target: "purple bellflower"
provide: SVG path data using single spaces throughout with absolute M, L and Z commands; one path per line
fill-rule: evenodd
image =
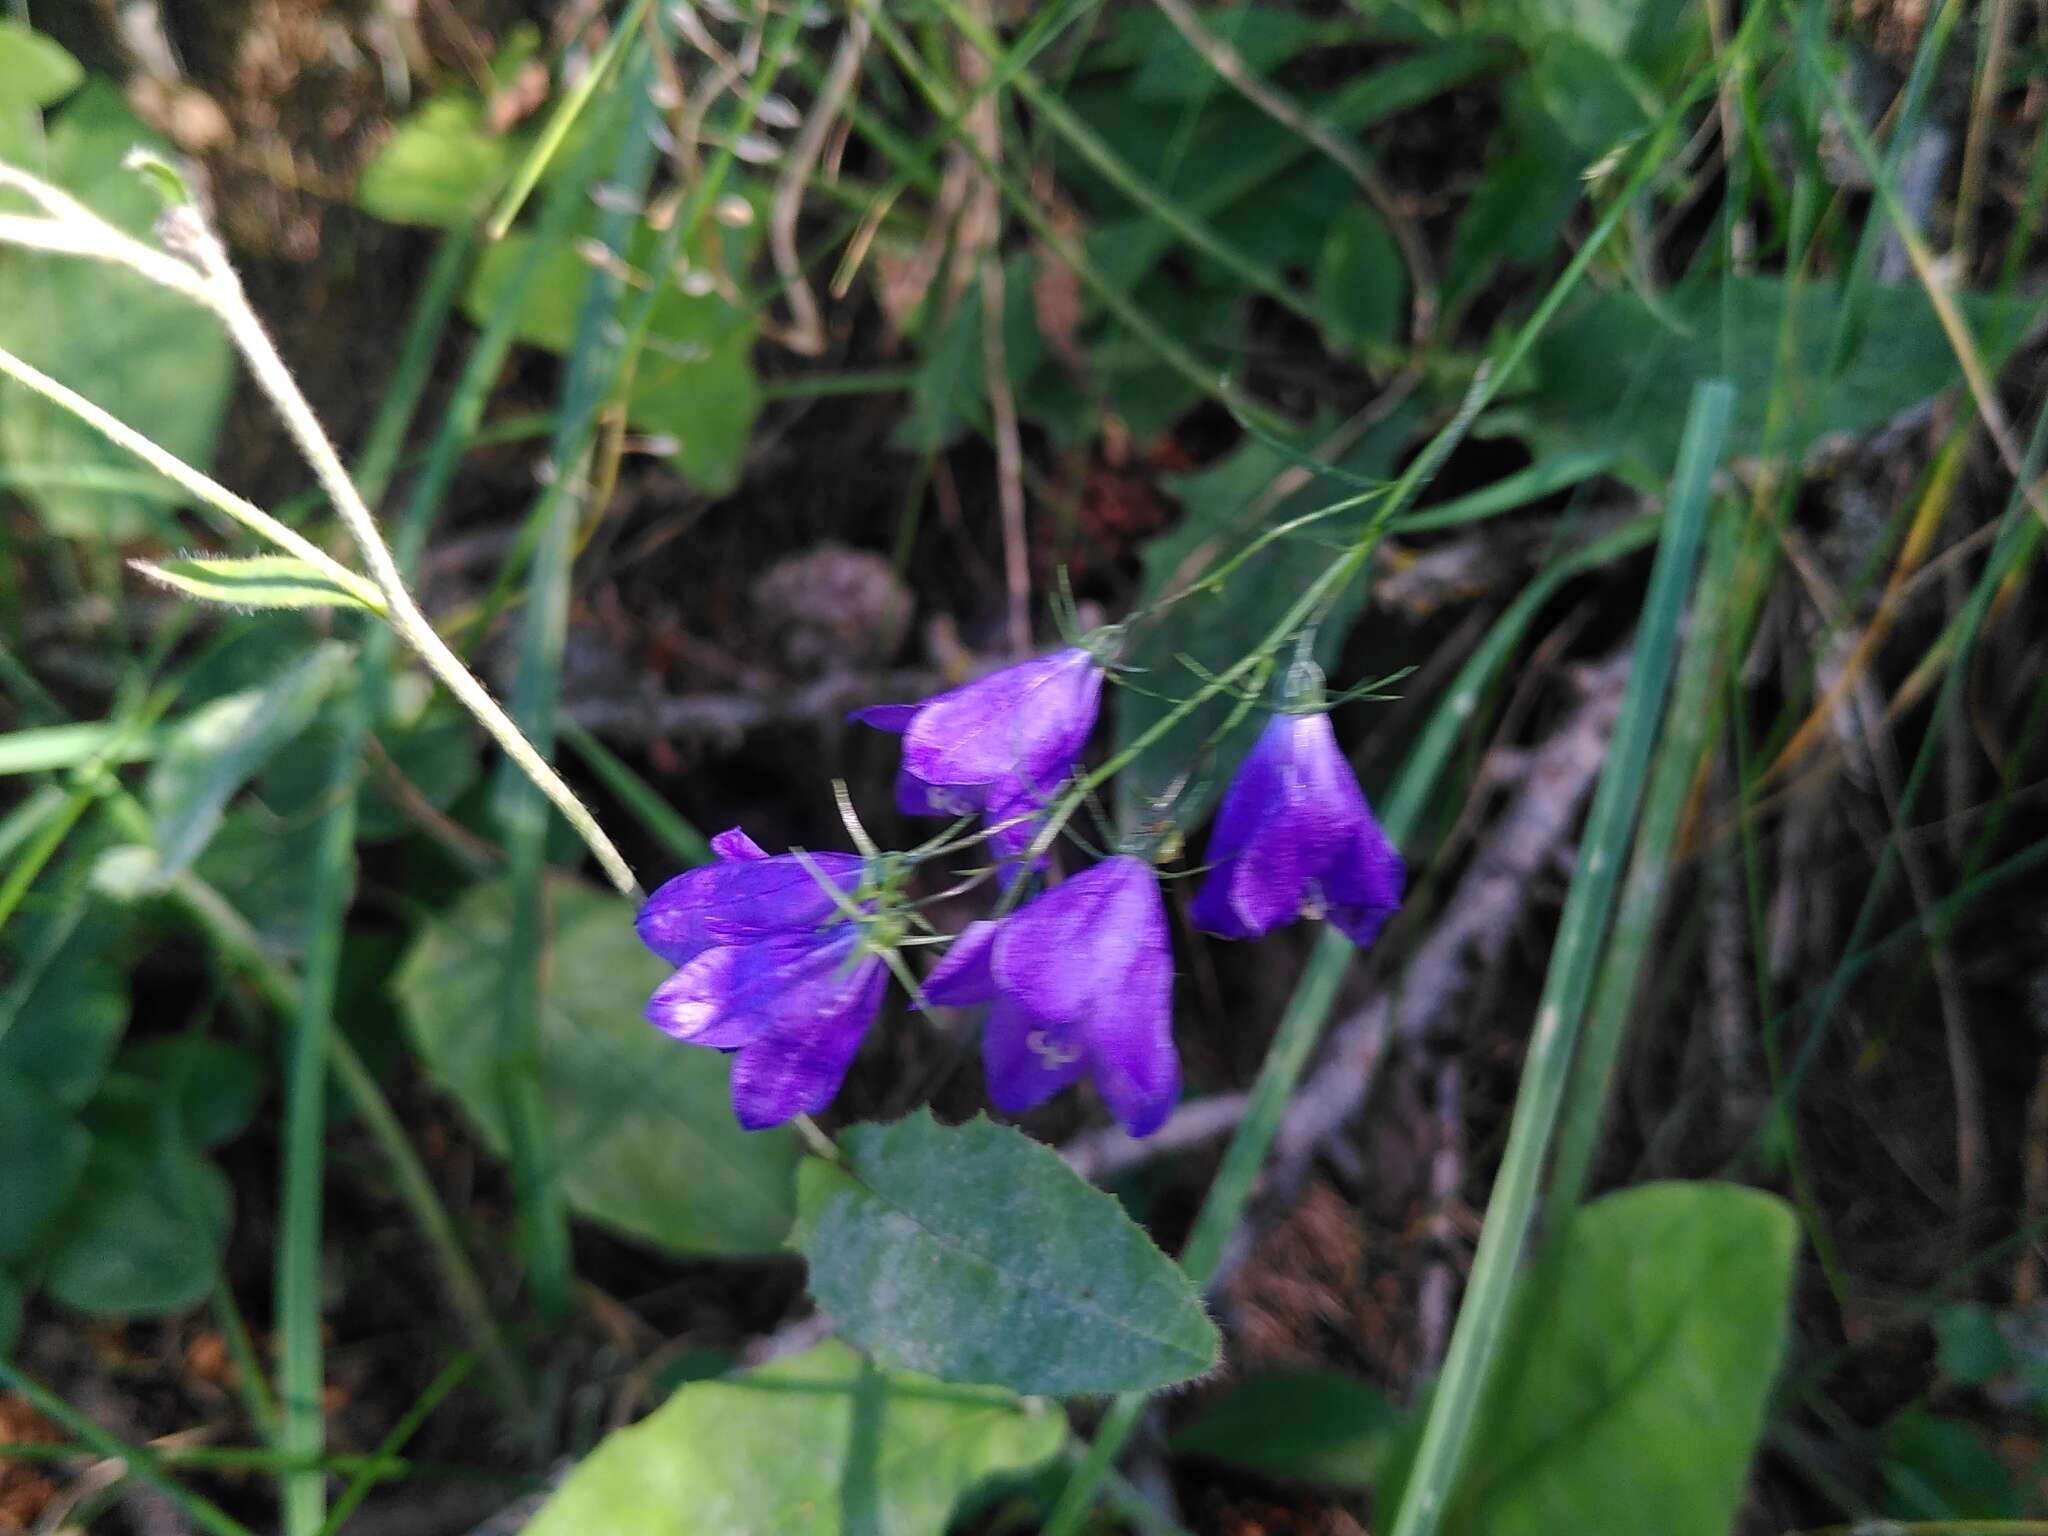
M 942 1005 L 992 1004 L 983 1034 L 983 1057 L 990 1098 L 1011 1114 L 1034 1107 L 1085 1074 L 1092 1076 L 1103 1099 L 1130 1135 L 1143 1137 L 1158 1129 L 1179 1099 L 1179 1065 L 1171 1037 L 1172 964 L 1163 907 L 1153 870 L 1139 858 L 1122 854 L 1063 881 L 1003 919 L 970 923 L 923 985 L 927 1000 Z
M 1405 879 L 1404 861 L 1378 825 L 1339 746 L 1326 712 L 1275 714 L 1225 793 L 1208 849 L 1213 868 L 1189 910 L 1198 927 L 1228 939 L 1254 938 L 1301 915 L 1324 916 L 1361 947 L 1368 946 L 1400 903 Z
M 823 1108 L 837 1092 L 882 999 L 888 977 L 882 959 L 861 949 L 859 931 L 818 875 L 850 897 L 862 881 L 863 860 L 849 854 L 768 855 L 736 828 L 711 842 L 720 862 L 687 871 L 664 884 L 645 903 L 635 924 L 644 943 L 679 969 L 654 992 L 646 1011 L 651 1023 L 677 1039 L 734 1054 L 730 1091 L 737 1119 L 747 1129 L 765 1128 Z
M 914 705 L 881 705 L 855 712 L 851 718 L 903 736 L 902 761 L 897 781 L 898 808 L 912 815 L 962 815 L 978 812 L 999 829 L 991 841 L 999 857 L 1013 857 L 1026 850 L 1036 830 L 1033 815 L 1046 805 L 1054 788 L 1070 776 L 1096 722 L 1103 676 L 1101 664 L 1091 649 L 1075 646 L 1010 666 Z

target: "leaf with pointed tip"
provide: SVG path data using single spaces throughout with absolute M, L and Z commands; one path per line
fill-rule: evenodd
M 341 607 L 381 613 L 386 609 L 383 598 L 369 582 L 358 580 L 346 583 L 294 556 L 263 555 L 250 557 L 183 557 L 159 561 L 137 560 L 131 563 L 141 574 L 169 588 L 196 599 L 242 609 L 298 609 L 322 607 Z
M 1102 1394 L 1164 1387 L 1206 1373 L 1219 1359 L 1220 1339 L 1191 1280 L 1106 1193 L 1088 1184 L 1050 1148 L 984 1118 L 943 1127 L 925 1110 L 892 1125 L 856 1125 L 841 1136 L 842 1163 L 809 1160 L 799 1171 L 798 1222 L 791 1241 L 809 1261 L 811 1292 L 844 1335 L 886 1363 L 956 1381 L 995 1384 L 1043 1394 Z

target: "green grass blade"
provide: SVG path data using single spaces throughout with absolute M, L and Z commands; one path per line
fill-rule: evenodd
M 573 1270 L 568 1212 L 544 1094 L 538 1040 L 546 929 L 544 880 L 548 806 L 523 773 L 501 772 L 494 802 L 505 840 L 514 899 L 512 934 L 505 953 L 504 1004 L 497 1031 L 497 1070 L 518 1196 L 522 1251 L 536 1309 L 545 1318 L 561 1318 L 569 1310 Z M 623 345 L 614 320 L 625 290 L 621 267 L 634 216 L 621 207 L 605 213 L 597 238 L 616 260 L 593 266 L 565 374 L 561 410 L 551 453 L 552 474 L 534 513 L 542 529 L 521 626 L 518 671 L 510 710 L 521 731 L 542 755 L 551 755 L 555 732 L 555 703 L 567 623 L 572 546 L 583 503 L 591 427 L 616 374 Z M 651 56 L 645 46 L 634 49 L 622 70 L 621 92 L 634 108 L 609 180 L 640 198 L 653 174 L 656 110 L 650 94 Z
M 1615 736 L 1594 800 L 1545 982 L 1500 1171 L 1488 1205 L 1483 1234 L 1404 1497 L 1392 1527 L 1394 1536 L 1429 1536 L 1442 1516 L 1484 1382 L 1505 1321 L 1509 1289 L 1531 1220 L 1545 1154 L 1554 1128 L 1616 885 L 1642 795 L 1648 760 L 1669 679 L 1672 655 L 1704 528 L 1708 499 L 1705 490 L 1732 415 L 1733 389 L 1717 380 L 1696 389 L 1680 448 L 1677 487 L 1700 486 L 1696 496 L 1675 495 L 1667 512 Z
M 1688 798 L 1712 749 L 1725 692 L 1719 683 L 1730 653 L 1724 638 L 1745 523 L 1731 505 L 1713 529 L 1706 566 L 1700 579 L 1662 739 L 1649 773 L 1640 826 L 1589 1008 L 1584 1045 L 1573 1068 L 1545 1207 L 1543 1231 L 1559 1232 L 1582 1197 L 1629 1011 L 1652 949 L 1676 840 Z M 1710 496 L 1710 464 L 1699 481 L 1679 484 L 1673 497 Z

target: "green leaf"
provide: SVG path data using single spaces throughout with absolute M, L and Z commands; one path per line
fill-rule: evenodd
M 295 965 L 304 956 L 310 883 L 307 874 L 317 860 L 322 837 L 318 807 L 309 800 L 280 806 L 269 801 L 270 776 L 266 774 L 255 789 L 263 804 L 246 801 L 228 810 L 191 866 L 196 874 L 224 897 L 235 911 L 242 913 L 267 952 L 282 964 Z M 354 881 L 354 860 L 351 856 L 344 878 Z M 152 882 L 159 878 L 153 869 L 148 875 Z
M 1579 1210 L 1551 1258 L 1519 1282 L 1510 1322 L 1510 1343 L 1481 1400 L 1469 1443 L 1482 1450 L 1468 1459 L 1447 1503 L 1444 1532 L 1492 1536 L 1546 1536 L 1562 1530 L 1628 1530 L 1654 1509 L 1660 1536 L 1728 1536 L 1740 1504 L 1766 1398 L 1782 1354 L 1798 1226 L 1789 1206 L 1761 1192 L 1716 1183 L 1658 1183 L 1610 1195 Z
M 76 1110 L 93 1097 L 130 1017 L 127 984 L 117 956 L 123 929 L 109 914 L 84 903 L 41 920 L 18 916 L 8 937 L 17 941 L 10 983 L 0 995 L 0 1069 L 34 1085 L 58 1103 Z
M 1860 435 L 1961 380 L 1955 357 L 1921 293 L 1912 289 L 1875 289 L 1874 309 L 1888 317 L 1884 325 L 1870 327 L 1833 377 L 1821 374 L 1842 302 L 1840 284 L 1815 279 L 1804 282 L 1790 313 L 1790 362 L 1782 390 L 1772 389 L 1789 293 L 1778 278 L 1738 278 L 1715 284 L 1693 284 L 1658 297 L 1658 313 L 1631 291 L 1605 293 L 1554 325 L 1536 345 L 1533 387 L 1516 412 L 1536 434 L 1556 443 L 1617 449 L 1641 471 L 1661 478 L 1673 462 L 1690 392 L 1699 379 L 1726 372 L 1736 384 L 1736 407 L 1727 450 L 1735 458 L 1761 452 L 1768 411 L 1785 411 L 1786 446 L 1826 434 Z M 1958 297 L 1982 337 L 1988 304 L 1969 296 Z
M 963 1493 L 994 1477 L 1022 1473 L 1049 1461 L 1066 1440 L 1065 1417 L 1050 1405 L 1027 1404 L 1001 1390 L 954 1387 L 907 1373 L 876 1370 L 839 1343 L 827 1343 L 743 1376 L 687 1384 L 643 1422 L 610 1434 L 575 1470 L 529 1525 L 526 1536 L 672 1536 L 687 1530 L 734 1536 L 939 1536 Z
M 183 718 L 170 733 L 147 779 L 144 797 L 151 813 L 164 882 L 190 865 L 220 825 L 228 801 L 269 758 L 308 725 L 323 698 L 349 674 L 353 652 L 339 642 L 324 642 L 301 656 L 265 686 L 219 698 Z
M 664 285 L 651 313 L 647 342 L 637 363 L 625 404 L 633 428 L 674 440 L 671 462 L 700 489 L 719 494 L 737 485 L 751 428 L 763 401 L 752 358 L 759 317 L 750 307 L 735 305 L 719 293 L 684 294 L 671 273 L 658 274 Z M 521 340 L 559 354 L 570 351 L 590 274 L 580 237 L 546 250 L 515 331 Z M 481 325 L 523 264 L 533 236 L 514 234 L 483 252 L 462 302 L 465 314 Z M 741 273 L 758 237 L 759 218 L 742 230 L 707 222 L 691 260 L 691 268 Z M 637 232 L 627 260 L 641 270 L 655 253 L 656 232 L 644 228 Z
M 810 1291 L 844 1336 L 886 1363 L 955 1381 L 996 1384 L 1043 1394 L 1098 1394 L 1163 1387 L 1208 1372 L 1219 1358 L 1220 1340 L 1191 1281 L 1108 1194 L 1089 1185 L 1049 1148 L 983 1118 L 948 1128 L 923 1110 L 893 1125 L 857 1125 L 841 1135 L 842 1164 L 807 1159 L 799 1174 L 799 1220 L 791 1241 L 810 1263 Z
M 216 318 L 188 300 L 107 263 L 0 251 L 0 342 L 190 464 L 209 468 L 233 376 L 232 349 Z M 46 150 L 29 164 L 123 229 L 146 238 L 162 206 L 150 182 L 123 166 L 135 146 L 166 148 L 129 109 L 114 84 L 94 78 L 64 106 L 48 136 Z M 9 381 L 0 390 L 0 460 L 134 475 L 136 460 L 67 412 Z M 166 482 L 161 497 L 74 481 L 25 485 L 19 490 L 57 536 L 123 542 L 154 532 L 172 533 L 164 509 L 185 503 L 185 494 Z
M 90 1137 L 70 1111 L 33 1082 L 12 1071 L 0 1067 L 0 1261 L 18 1257 L 27 1249 L 45 1220 L 70 1191 L 85 1164 Z
M 1171 1439 L 1170 1449 L 1243 1467 L 1269 1477 L 1343 1487 L 1373 1487 L 1403 1425 L 1403 1417 L 1381 1392 L 1359 1379 L 1329 1370 L 1272 1372 L 1237 1384 Z
M 1879 1469 L 1889 1492 L 1885 1512 L 1910 1521 L 1996 1520 L 2017 1518 L 2026 1510 L 2010 1471 L 1971 1424 L 1934 1414 L 1916 1404 L 1902 1411 L 1886 1425 L 1883 1436 L 1884 1454 Z
M 0 111 L 45 107 L 64 98 L 84 81 L 84 71 L 75 59 L 55 41 L 16 21 L 0 18 Z
M 1259 641 L 1331 562 L 1343 529 L 1361 514 L 1308 526 L 1273 542 L 1230 575 L 1220 591 L 1189 596 L 1142 629 L 1126 660 L 1140 669 L 1133 687 L 1116 689 L 1114 719 L 1118 744 L 1137 738 L 1201 681 L 1179 658 L 1185 656 L 1214 673 L 1234 663 Z M 1337 495 L 1327 483 L 1311 483 L 1282 501 L 1261 521 L 1249 517 L 1273 480 L 1293 463 L 1280 449 L 1250 439 L 1229 458 L 1201 472 L 1167 481 L 1186 509 L 1179 526 L 1144 545 L 1142 605 L 1184 585 L 1238 552 L 1264 529 L 1330 503 Z M 1117 778 L 1119 818 L 1125 826 L 1152 821 L 1157 813 L 1184 829 L 1198 824 L 1265 722 L 1255 710 L 1211 744 L 1235 703 L 1221 696 L 1196 710 L 1144 751 Z M 1355 476 L 1384 476 L 1413 428 L 1414 414 L 1402 409 L 1377 426 L 1337 466 Z M 1317 658 L 1326 667 L 1334 667 L 1366 593 L 1362 579 L 1337 595 L 1317 633 Z
M 250 557 L 184 557 L 159 561 L 133 560 L 134 568 L 150 579 L 193 598 L 246 610 L 261 609 L 347 608 L 382 613 L 385 605 L 374 587 L 365 581 L 346 585 L 304 561 L 292 556 L 267 555 Z
M 182 1135 L 175 1119 L 150 1103 L 123 1099 L 95 1104 L 87 1119 L 93 1145 L 75 1195 L 51 1224 L 45 1280 L 50 1294 L 65 1305 L 84 1312 L 119 1315 L 175 1310 L 203 1300 L 213 1286 L 231 1219 L 232 1199 L 226 1180 Z
M 1961 1384 L 1981 1386 L 2011 1371 L 2015 1364 L 2013 1351 L 1993 1310 L 1978 1303 L 1961 1303 L 1939 1309 L 1932 1318 L 1938 1346 L 1938 1361 L 1942 1371 Z
M 793 1216 L 795 1141 L 784 1129 L 750 1134 L 739 1129 L 728 1103 L 728 1062 L 716 1052 L 677 1044 L 646 1024 L 642 1009 L 669 969 L 639 945 L 629 903 L 571 881 L 551 885 L 551 930 L 540 1025 L 541 1077 L 561 1154 L 567 1199 L 579 1213 L 643 1240 L 682 1253 L 760 1253 L 778 1248 Z M 506 1148 L 494 1030 L 510 918 L 510 893 L 501 883 L 479 886 L 422 931 L 399 968 L 395 988 L 411 1042 L 438 1083 L 459 1101 L 498 1151 Z
M 1315 265 L 1314 290 L 1319 310 L 1342 328 L 1330 339 L 1351 348 L 1394 342 L 1407 302 L 1407 276 L 1399 250 L 1380 217 L 1363 203 L 1343 207 L 1331 224 Z
M 463 228 L 479 217 L 506 182 L 523 149 L 519 142 L 487 131 L 483 104 L 471 98 L 442 94 L 429 100 L 399 125 L 364 170 L 356 187 L 356 201 L 365 211 L 388 221 L 447 229 Z
M 24 1292 L 21 1282 L 0 1270 L 0 1360 L 8 1359 L 18 1336 L 24 1302 Z
M 179 1134 L 195 1148 L 210 1148 L 239 1136 L 253 1120 L 264 1086 L 263 1066 L 250 1052 L 227 1041 L 192 1033 L 149 1040 L 123 1051 L 116 1070 L 139 1080 L 149 1097 L 175 1112 Z

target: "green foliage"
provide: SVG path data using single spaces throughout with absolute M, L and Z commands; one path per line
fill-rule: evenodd
M 121 1039 L 130 1015 L 127 988 L 118 957 L 121 929 L 111 916 L 84 904 L 40 922 L 23 919 L 9 937 L 14 940 L 12 981 L 0 995 L 0 1071 L 36 1088 L 57 1103 L 76 1110 L 92 1097 Z
M 1342 1487 L 1369 1488 L 1376 1484 L 1403 1428 L 1405 1419 L 1381 1392 L 1357 1378 L 1326 1370 L 1297 1370 L 1255 1376 L 1235 1386 L 1171 1438 L 1171 1449 L 1243 1467 L 1269 1477 Z
M 296 658 L 265 686 L 220 698 L 189 714 L 169 733 L 144 789 L 160 863 L 159 878 L 166 882 L 195 859 L 220 826 L 228 801 L 269 759 L 309 724 L 322 700 L 350 674 L 352 649 L 337 642 L 325 642 Z
M 240 609 L 345 608 L 377 612 L 384 606 L 377 592 L 366 582 L 356 586 L 345 585 L 297 557 L 278 555 L 246 557 L 187 557 L 157 561 L 135 561 L 135 568 L 148 578 L 187 596 Z
M 233 375 L 232 349 L 216 320 L 191 301 L 105 263 L 0 250 L 0 343 L 90 399 L 191 465 L 209 466 Z M 132 148 L 165 149 L 108 82 L 93 79 L 65 104 L 48 133 L 46 158 L 30 165 L 119 227 L 146 238 L 162 206 L 152 185 L 122 164 Z M 130 480 L 136 461 L 65 411 L 9 382 L 0 386 L 0 458 L 14 464 L 104 469 Z M 159 498 L 67 478 L 30 483 L 21 489 L 53 534 L 121 543 L 166 528 L 161 510 L 184 499 L 167 481 Z M 8 195 L 0 203 L 15 212 L 18 201 Z
M 0 112 L 23 108 L 42 108 L 59 101 L 83 83 L 84 71 L 74 58 L 56 42 L 15 20 L 0 18 Z
M 747 1134 L 738 1128 L 727 1100 L 728 1065 L 716 1053 L 679 1047 L 644 1022 L 642 1008 L 668 970 L 638 944 L 629 904 L 571 881 L 550 886 L 550 929 L 540 1023 L 541 1078 L 561 1157 L 564 1188 L 572 1208 L 622 1232 L 678 1253 L 760 1253 L 778 1248 L 793 1217 L 795 1140 L 783 1130 Z M 412 1044 L 439 1085 L 457 1099 L 496 1149 L 506 1145 L 493 1029 L 510 921 L 510 895 L 501 883 L 471 889 L 450 912 L 427 923 L 399 968 L 394 985 Z
M 53 1209 L 69 1194 L 86 1161 L 90 1138 L 70 1110 L 32 1081 L 8 1069 L 0 1067 L 0 1262 L 20 1259 Z
M 2010 1471 L 1970 1424 L 1913 1406 L 1894 1417 L 1885 1427 L 1880 1471 L 1888 1491 L 1887 1511 L 1902 1519 L 1917 1521 L 2015 1519 L 2026 1511 Z
M 1336 327 L 1332 339 L 1361 349 L 1393 343 L 1408 301 L 1408 280 L 1398 249 L 1383 220 L 1366 205 L 1356 204 L 1342 209 L 1331 222 L 1314 267 L 1314 284 L 1318 307 Z
M 799 1175 L 799 1219 L 791 1240 L 809 1263 L 812 1294 L 846 1337 L 892 1366 L 929 1372 L 945 1380 L 1002 1385 L 1034 1394 L 1096 1394 L 1169 1385 L 1205 1373 L 1218 1360 L 1219 1340 L 1193 1285 L 1108 1194 L 1091 1187 L 1048 1147 L 982 1118 L 948 1128 L 922 1111 L 894 1124 L 854 1126 L 841 1136 L 842 1163 L 806 1160 Z
M 906 1372 L 877 1370 L 840 1344 L 828 1343 L 742 1376 L 686 1384 L 645 1421 L 609 1435 L 578 1467 L 527 1528 L 531 1536 L 670 1536 L 685 1529 L 734 1536 L 940 1536 L 962 1495 L 993 1477 L 1024 1473 L 1053 1457 L 1067 1438 L 1064 1417 L 1050 1405 L 1025 1403 L 1003 1390 L 949 1386 Z
M 751 427 L 763 400 L 751 353 L 759 330 L 758 314 L 719 291 L 685 291 L 677 273 L 648 273 L 662 285 L 650 315 L 648 337 L 626 395 L 627 418 L 635 429 L 673 439 L 672 463 L 699 489 L 716 494 L 736 486 Z M 587 230 L 546 245 L 540 254 L 540 271 L 518 316 L 516 334 L 521 340 L 559 354 L 570 352 L 589 276 Z M 744 270 L 758 241 L 758 216 L 737 230 L 708 219 L 689 258 L 691 281 L 709 275 L 727 289 Z M 485 250 L 462 300 L 463 312 L 482 325 L 528 257 L 535 234 L 514 234 Z M 660 238 L 650 226 L 637 227 L 626 261 L 644 272 Z
M 1136 628 L 1126 661 L 1138 669 L 1133 686 L 1115 690 L 1114 718 L 1117 741 L 1133 741 L 1201 683 L 1182 657 L 1212 672 L 1222 671 L 1257 642 L 1332 562 L 1346 519 L 1307 524 L 1274 542 L 1212 590 L 1183 599 L 1155 620 Z M 1269 485 L 1294 462 L 1275 446 L 1251 439 L 1216 466 L 1166 482 L 1185 507 L 1179 525 L 1143 546 L 1143 602 L 1188 587 L 1266 530 L 1329 504 L 1338 494 L 1328 482 L 1310 482 L 1267 509 L 1263 503 Z M 1224 696 L 1199 707 L 1145 750 L 1117 779 L 1119 820 L 1127 826 L 1160 816 L 1185 830 L 1197 827 L 1263 726 L 1264 717 L 1251 710 L 1204 751 L 1232 711 L 1234 701 Z M 1413 429 L 1413 414 L 1397 410 L 1340 459 L 1338 467 L 1352 476 L 1384 476 Z M 1362 579 L 1335 597 L 1315 634 L 1316 659 L 1333 667 L 1365 597 Z
M 1783 1345 L 1798 1226 L 1791 1209 L 1772 1197 L 1734 1185 L 1665 1182 L 1628 1189 L 1584 1206 L 1543 1264 L 1519 1280 L 1503 1353 L 1481 1399 L 1467 1458 L 1445 1510 L 1445 1532 L 1532 1536 L 1564 1529 L 1625 1530 L 1655 1509 L 1659 1530 L 1674 1536 L 1726 1536 L 1734 1521 Z
M 0 1361 L 6 1360 L 10 1355 L 19 1330 L 25 1295 L 20 1282 L 0 1270 Z
M 72 1200 L 53 1219 L 46 1243 L 45 1285 L 56 1301 L 85 1312 L 120 1315 L 178 1309 L 203 1299 L 213 1286 L 233 1204 L 226 1180 L 184 1134 L 181 1114 L 149 1093 L 135 1091 L 97 1100 L 85 1116 L 92 1147 Z
M 1725 373 L 1736 385 L 1736 409 L 1727 451 L 1738 456 L 1760 453 L 1771 411 L 1784 411 L 1781 443 L 1867 431 L 1960 381 L 1960 370 L 1938 323 L 1917 290 L 1878 290 L 1886 324 L 1869 328 L 1832 377 L 1820 369 L 1844 303 L 1839 283 L 1809 279 L 1793 295 L 1781 279 L 1758 277 L 1692 284 L 1659 297 L 1655 310 L 1633 291 L 1610 291 L 1561 319 L 1536 349 L 1531 390 L 1516 414 L 1540 441 L 1618 449 L 1638 472 L 1661 476 L 1673 460 L 1689 394 L 1699 379 Z M 1775 390 L 1782 329 L 1792 372 Z
M 1994 1313 L 1982 1304 L 1968 1303 L 1945 1307 L 1935 1314 L 1934 1323 L 1938 1346 L 1938 1363 L 1945 1374 L 1963 1384 L 1981 1386 L 2012 1370 L 2015 1357 Z
M 484 104 L 468 96 L 443 93 L 426 102 L 400 125 L 364 170 L 356 187 L 356 202 L 372 215 L 395 222 L 452 230 L 466 226 L 480 216 L 507 181 L 520 156 L 520 142 L 487 131 Z

